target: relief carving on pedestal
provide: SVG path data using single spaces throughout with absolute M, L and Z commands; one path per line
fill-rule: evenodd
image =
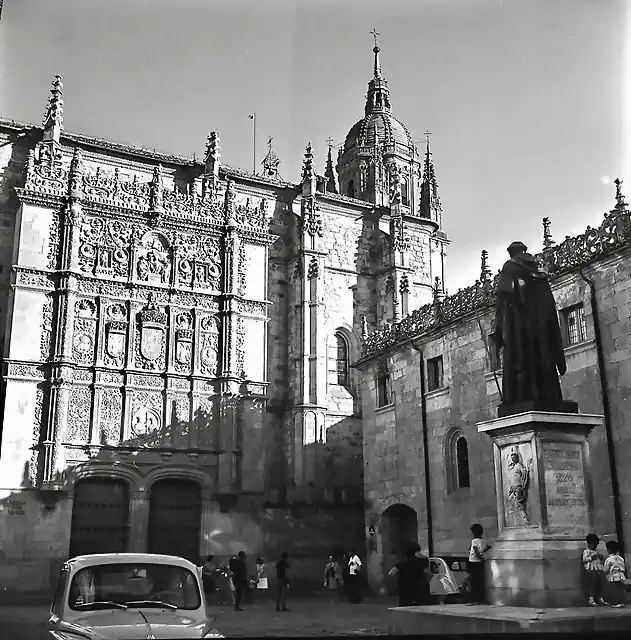
M 175 337 L 175 367 L 178 372 L 186 372 L 190 370 L 192 355 L 193 333 L 193 323 L 192 314 L 188 312 L 182 312 L 177 315 L 175 321 L 176 328 Z
M 104 360 L 106 364 L 121 367 L 124 362 L 127 330 L 128 329 L 127 314 L 124 304 L 112 304 L 107 308 L 106 315 L 107 319 L 106 328 L 106 339 Z
M 200 345 L 199 349 L 200 361 L 200 370 L 203 374 L 215 377 L 218 373 L 219 330 L 219 324 L 216 316 L 206 316 L 201 319 L 200 326 Z
M 141 245 L 137 251 L 137 259 L 136 263 L 135 274 L 138 280 L 148 282 L 166 284 L 170 282 L 171 268 L 171 262 L 169 252 L 169 246 L 167 240 L 160 234 L 151 232 L 145 235 Z
M 532 460 L 526 465 L 518 445 L 514 445 L 510 450 L 506 459 L 507 465 L 506 477 L 507 487 L 507 496 L 510 503 L 510 510 L 519 514 L 524 523 L 529 524 L 528 503 L 528 498 Z
M 75 303 L 75 313 L 73 331 L 72 347 L 74 359 L 79 363 L 84 364 L 93 364 L 96 332 L 97 318 L 96 306 L 94 302 L 83 298 Z
M 140 321 L 139 336 L 136 340 L 136 362 L 139 367 L 149 370 L 154 370 L 163 364 L 165 345 L 166 313 L 159 309 L 155 303 L 155 296 L 150 293 L 148 302 L 145 308 L 139 314 Z

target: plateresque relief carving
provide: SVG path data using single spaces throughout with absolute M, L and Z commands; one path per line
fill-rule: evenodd
M 219 240 L 215 238 L 200 238 L 187 234 L 179 234 L 176 241 L 177 261 L 177 283 L 183 286 L 203 289 L 220 290 L 222 268 L 221 266 Z
M 175 333 L 175 367 L 178 372 L 188 372 L 190 369 L 192 358 L 193 330 L 193 323 L 192 314 L 188 312 L 178 313 L 175 319 L 176 330 Z
M 170 255 L 170 249 L 167 240 L 160 234 L 151 232 L 145 235 L 141 245 L 137 251 L 136 272 L 135 274 L 138 280 L 148 282 L 166 284 L 170 281 L 171 262 Z
M 127 278 L 129 273 L 129 267 L 132 233 L 133 229 L 131 225 L 117 220 L 108 220 L 99 217 L 87 216 L 81 225 L 80 240 L 78 257 L 79 261 L 79 268 L 84 272 L 96 276 Z
M 201 319 L 200 326 L 200 348 L 199 352 L 200 358 L 200 371 L 203 374 L 215 377 L 218 373 L 219 332 L 219 323 L 216 316 L 206 316 Z
M 145 308 L 138 314 L 139 318 L 139 331 L 137 332 L 136 347 L 136 364 L 141 368 L 148 370 L 154 370 L 164 366 L 165 340 L 165 334 L 167 317 L 165 312 L 158 308 L 155 302 L 155 297 L 151 293 L 148 302 Z
M 127 316 L 127 312 L 124 305 L 119 303 L 108 306 L 106 313 L 106 336 L 104 360 L 106 364 L 121 367 L 124 362 L 127 331 L 128 327 Z
M 94 302 L 83 298 L 75 303 L 75 314 L 74 321 L 72 347 L 74 359 L 79 363 L 84 364 L 92 364 L 94 357 L 97 317 L 96 306 Z

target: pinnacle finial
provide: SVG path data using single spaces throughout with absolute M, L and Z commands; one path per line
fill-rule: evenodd
M 374 56 L 374 78 L 381 78 L 381 67 L 379 57 L 380 48 L 378 44 L 377 37 L 381 34 L 374 29 L 370 32 L 374 39 L 374 46 L 373 50 Z
M 552 237 L 551 230 L 550 232 L 551 220 L 547 217 L 542 218 L 543 230 L 543 245 L 544 249 L 548 249 L 552 247 L 555 243 Z
M 57 73 L 54 78 L 50 92 L 46 113 L 43 121 L 44 133 L 44 141 L 50 141 L 59 142 L 60 135 L 63 128 L 63 87 L 62 76 Z
M 219 134 L 217 131 L 211 131 L 207 139 L 205 165 L 205 174 L 217 177 L 219 176 L 219 170 L 221 162 L 221 150 Z
M 313 180 L 314 175 L 313 160 L 313 150 L 310 140 L 305 149 L 303 164 L 302 181 L 304 182 Z
M 332 147 L 333 139 L 329 137 L 326 141 L 328 145 L 328 149 L 327 158 L 324 177 L 325 177 L 325 187 L 327 192 L 337 193 L 337 189 L 335 180 L 335 176 L 333 168 L 332 155 Z
M 484 284 L 490 281 L 491 271 L 488 265 L 488 254 L 487 250 L 482 250 L 481 255 L 481 264 L 480 283 Z
M 616 197 L 615 195 L 616 201 L 615 210 L 623 211 L 627 209 L 627 205 L 621 186 L 622 188 L 623 181 L 617 178 L 613 181 L 616 186 Z

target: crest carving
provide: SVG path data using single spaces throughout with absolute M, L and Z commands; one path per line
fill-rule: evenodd
M 144 360 L 142 363 L 143 367 L 149 369 L 155 369 L 159 358 L 163 355 L 164 345 L 164 337 L 167 318 L 166 313 L 160 310 L 155 303 L 155 296 L 151 293 L 146 307 L 140 313 L 140 354 Z
M 107 309 L 106 342 L 105 346 L 106 354 L 106 362 L 109 364 L 121 365 L 125 356 L 126 336 L 128 326 L 126 308 L 121 304 L 114 304 Z

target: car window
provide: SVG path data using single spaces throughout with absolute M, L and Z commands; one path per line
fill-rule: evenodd
M 451 564 L 451 570 L 456 571 L 462 570 L 461 569 L 461 563 L 458 561 L 456 561 Z
M 67 568 L 63 568 L 60 573 L 50 612 L 57 615 L 61 615 L 63 607 L 65 591 L 68 582 L 69 572 Z
M 115 603 L 119 605 L 140 606 L 138 603 L 149 601 L 163 602 L 181 609 L 194 610 L 201 606 L 201 599 L 197 579 L 189 570 L 179 566 L 163 564 L 128 563 L 89 566 L 79 570 L 73 577 L 69 592 L 69 606 L 75 610 L 82 610 L 89 607 L 91 603 Z

